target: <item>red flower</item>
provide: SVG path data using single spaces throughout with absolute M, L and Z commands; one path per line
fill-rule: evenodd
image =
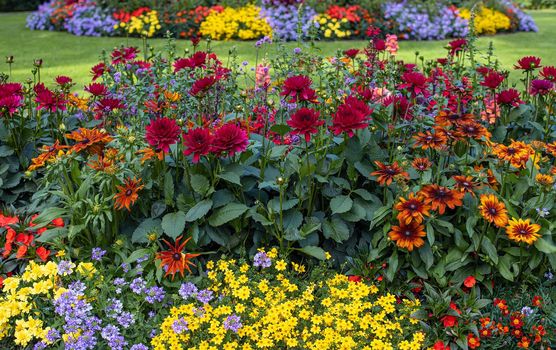
M 468 347 L 471 349 L 475 349 L 479 347 L 481 343 L 480 342 L 479 338 L 474 336 L 472 333 L 469 333 L 467 337 L 467 339 Z
M 552 66 L 544 66 L 540 72 L 540 76 L 547 80 L 551 81 L 554 83 L 556 83 L 556 67 Z
M 378 51 L 384 51 L 386 48 L 386 43 L 385 41 L 381 39 L 376 38 L 372 40 L 373 48 Z
M 106 70 L 106 65 L 103 63 L 98 63 L 98 64 L 92 67 L 91 72 L 93 76 L 92 80 L 94 81 L 101 77 L 107 69 Z
M 310 88 L 312 82 L 310 78 L 302 75 L 298 75 L 286 79 L 283 84 L 282 91 L 280 94 L 282 96 L 290 97 L 290 102 L 306 101 L 311 102 L 316 102 L 317 97 L 315 91 Z
M 305 141 L 308 142 L 310 141 L 311 134 L 316 134 L 319 130 L 316 128 L 324 124 L 324 120 L 319 120 L 320 113 L 312 109 L 306 108 L 301 108 L 293 114 L 287 123 L 293 130 L 290 132 L 293 134 L 304 135 Z
M 243 152 L 249 144 L 248 137 L 246 131 L 234 123 L 227 123 L 216 130 L 213 141 L 212 150 L 219 155 L 226 153 L 230 156 L 233 156 L 237 153 Z
M 476 280 L 474 276 L 468 276 L 464 281 L 463 283 L 465 287 L 470 288 L 471 288 L 476 285 Z
M 438 340 L 433 346 L 432 350 L 450 350 L 449 346 L 445 346 L 443 341 L 442 340 Z
M 40 259 L 44 262 L 46 262 L 50 254 L 50 250 L 48 250 L 45 248 L 41 246 L 42 247 L 37 248 L 35 252 Z
M 34 88 L 35 93 L 36 97 L 35 101 L 38 103 L 37 110 L 43 109 L 54 113 L 58 110 L 66 111 L 66 102 L 67 102 L 64 98 L 63 94 L 57 94 L 45 87 L 43 83 L 38 83 Z
M 542 80 L 536 79 L 531 81 L 530 93 L 534 96 L 537 95 L 545 95 L 549 93 L 554 87 L 554 83 L 548 80 Z
M 17 250 L 16 255 L 16 259 L 20 259 L 24 257 L 27 253 L 28 249 L 28 246 L 26 245 L 20 245 Z
M 66 76 L 57 76 L 55 79 L 56 83 L 61 86 L 63 87 L 68 85 L 72 83 L 72 79 Z
M 504 75 L 492 70 L 489 70 L 484 76 L 484 78 L 480 85 L 494 90 L 494 89 L 498 88 L 505 78 Z
M 126 63 L 135 59 L 139 51 L 137 48 L 133 47 L 125 47 L 123 48 L 114 50 L 111 55 L 112 60 L 112 64 L 115 64 Z
M 518 60 L 517 64 L 514 67 L 514 69 L 528 71 L 532 71 L 536 69 L 541 67 L 541 59 L 537 57 L 531 56 L 527 56 Z
M 207 63 L 208 59 L 214 60 L 216 64 L 220 64 L 215 54 L 208 54 L 202 51 L 199 51 L 194 53 L 191 57 L 178 59 L 174 64 L 174 72 L 176 73 L 183 69 L 205 68 Z
M 446 315 L 441 318 L 441 322 L 443 323 L 444 327 L 448 328 L 452 327 L 457 326 L 458 322 L 457 317 L 452 315 Z
M 18 217 L 16 216 L 10 217 L 12 216 L 4 216 L 4 215 L 0 213 L 0 227 L 7 227 L 10 225 L 18 223 L 19 221 Z
M 182 152 L 187 156 L 193 154 L 193 163 L 198 163 L 201 156 L 206 155 L 210 152 L 212 147 L 213 137 L 208 129 L 195 128 L 191 130 L 183 136 L 183 142 L 186 149 Z
M 523 319 L 524 315 L 519 312 L 515 312 L 517 313 L 513 313 L 510 317 L 510 325 L 515 328 L 518 329 L 520 329 L 523 325 Z
M 449 42 L 450 55 L 453 56 L 459 52 L 464 50 L 468 43 L 466 39 L 463 39 L 459 38 L 461 39 L 456 39 Z
M 344 51 L 344 55 L 349 58 L 355 58 L 359 52 L 359 50 L 357 49 L 349 49 Z
M 357 275 L 352 275 L 348 276 L 348 281 L 356 283 L 358 283 L 362 281 L 362 277 Z
M 411 91 L 413 96 L 422 93 L 426 92 L 426 85 L 427 79 L 424 75 L 419 72 L 407 72 L 402 75 L 402 79 L 403 83 L 398 86 L 398 88 L 403 89 L 407 89 Z
M 55 227 L 64 227 L 65 225 L 64 220 L 61 218 L 57 218 L 53 220 L 52 223 Z
M 334 115 L 332 121 L 332 125 L 330 128 L 335 135 L 339 135 L 341 132 L 346 132 L 350 138 L 354 135 L 354 131 L 358 129 L 364 129 L 368 127 L 368 119 L 372 112 L 372 110 L 365 102 L 361 101 L 354 97 L 349 96 L 342 105 L 339 106 L 337 111 Z
M 92 83 L 87 86 L 85 86 L 84 90 L 90 93 L 95 96 L 104 96 L 108 94 L 108 90 L 106 86 L 102 84 L 98 83 Z
M 536 307 L 542 307 L 542 302 L 543 300 L 541 296 L 535 295 L 532 300 L 532 305 Z
M 0 109 L 4 109 L 6 111 L 11 115 L 12 115 L 16 112 L 19 107 L 23 106 L 23 97 L 17 95 L 14 95 L 10 96 L 0 97 Z
M 164 117 L 163 118 L 155 119 L 151 120 L 149 124 L 145 127 L 146 133 L 146 139 L 148 143 L 158 151 L 169 152 L 170 145 L 175 144 L 178 140 L 180 129 L 175 120 Z
M 518 91 L 514 89 L 508 89 L 500 92 L 497 97 L 497 102 L 502 105 L 506 105 L 516 107 L 520 107 L 518 106 L 524 102 L 520 100 L 520 95 Z
M 101 118 L 103 113 L 109 113 L 116 109 L 121 109 L 125 107 L 125 106 L 122 102 L 122 101 L 116 98 L 111 98 L 105 97 L 98 101 L 95 106 L 95 112 L 97 112 L 96 119 L 100 119 Z
M 190 92 L 191 95 L 195 96 L 206 93 L 217 81 L 216 77 L 211 75 L 207 77 L 198 79 L 194 82 Z

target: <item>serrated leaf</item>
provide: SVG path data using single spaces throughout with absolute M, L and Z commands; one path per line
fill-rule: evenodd
M 344 213 L 348 211 L 352 208 L 353 204 L 353 201 L 349 196 L 341 195 L 333 198 L 330 202 L 330 207 L 333 214 L 339 214 Z
M 199 202 L 188 211 L 185 218 L 187 223 L 188 222 L 192 222 L 197 220 L 206 215 L 210 210 L 212 208 L 213 202 L 211 199 L 206 199 L 204 200 Z
M 165 214 L 162 221 L 161 225 L 164 233 L 170 237 L 175 239 L 181 235 L 185 231 L 186 216 L 184 212 L 178 211 L 179 212 Z
M 208 179 L 204 176 L 200 174 L 193 174 L 190 179 L 191 185 L 194 191 L 199 194 L 203 195 L 208 192 L 209 187 L 209 183 Z
M 298 250 L 308 255 L 316 258 L 320 260 L 326 260 L 326 253 L 322 248 L 315 246 L 307 246 L 302 248 L 298 248 Z
M 241 203 L 230 203 L 216 210 L 209 218 L 209 224 L 212 226 L 217 227 L 222 225 L 230 221 L 238 218 L 250 208 Z
M 324 220 L 322 224 L 323 234 L 326 238 L 330 238 L 337 242 L 337 243 L 341 243 L 345 241 L 350 237 L 350 233 L 349 228 L 345 222 L 339 217 L 333 216 L 331 220 Z

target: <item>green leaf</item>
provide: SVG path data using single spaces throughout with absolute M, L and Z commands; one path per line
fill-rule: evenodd
M 33 227 L 35 230 L 43 227 L 49 224 L 55 219 L 60 217 L 64 217 L 67 213 L 67 210 L 63 208 L 54 207 L 50 207 L 42 211 L 42 213 L 32 221 L 37 225 Z
M 434 256 L 430 245 L 429 244 L 425 244 L 425 245 L 418 249 L 419 256 L 420 256 L 422 260 L 425 264 L 426 268 L 429 269 L 431 268 L 434 262 Z
M 286 124 L 274 124 L 270 129 L 270 131 L 277 133 L 281 136 L 282 136 L 289 132 L 292 129 Z
M 499 260 L 499 262 L 497 266 L 499 271 L 504 278 L 510 281 L 514 281 L 514 276 L 510 269 L 510 266 L 512 259 L 510 255 L 503 255 Z
M 534 244 L 537 249 L 541 252 L 542 252 L 546 254 L 552 254 L 556 253 L 556 246 L 553 242 L 546 239 L 542 237 L 537 240 Z
M 242 175 L 244 171 L 243 167 L 238 164 L 229 164 L 224 170 L 221 174 L 218 175 L 218 177 L 228 182 L 236 184 L 240 186 L 242 185 L 240 180 L 240 176 Z
M 44 243 L 48 243 L 52 242 L 57 238 L 62 237 L 66 237 L 68 233 L 68 232 L 67 228 L 63 227 L 64 228 L 56 227 L 51 229 L 50 229 L 43 232 L 40 236 L 35 239 L 38 242 Z
M 306 223 L 301 227 L 300 232 L 301 236 L 305 238 L 306 237 L 313 232 L 318 231 L 321 227 L 321 222 L 316 218 L 312 217 L 308 217 L 307 219 L 306 217 Z
M 268 202 L 267 206 L 271 209 L 276 213 L 280 213 L 280 201 L 279 197 L 275 197 Z M 297 198 L 289 200 L 286 200 L 282 202 L 282 210 L 285 211 L 290 209 L 294 207 L 299 201 Z
M 11 155 L 14 154 L 14 150 L 10 147 L 6 145 L 2 145 L 1 147 L 0 145 L 0 157 L 6 157 Z
M 161 223 L 161 219 L 156 219 L 148 218 L 140 223 L 138 227 L 134 231 L 132 235 L 132 243 L 148 243 L 148 235 L 154 232 L 160 233 L 162 232 Z
M 247 206 L 241 203 L 235 203 L 233 202 L 228 204 L 223 207 L 216 210 L 209 218 L 209 224 L 212 226 L 217 227 L 222 225 L 230 221 L 238 218 L 249 209 Z
M 323 233 L 326 238 L 330 238 L 337 242 L 337 243 L 341 243 L 347 240 L 350 236 L 350 232 L 348 227 L 346 223 L 340 218 L 334 215 L 331 220 L 323 220 L 322 225 Z
M 326 253 L 322 248 L 315 246 L 307 246 L 302 248 L 298 248 L 298 250 L 308 255 L 320 260 L 326 260 Z
M 330 207 L 332 211 L 333 214 L 338 213 L 338 214 L 347 212 L 348 211 L 352 208 L 353 204 L 353 201 L 349 196 L 341 195 L 333 198 L 330 202 Z
M 148 249 L 138 249 L 131 253 L 125 260 L 126 263 L 132 263 L 136 261 L 140 258 L 144 257 L 146 255 L 150 255 L 151 253 L 152 252 Z
M 165 214 L 162 220 L 161 226 L 165 234 L 174 239 L 175 239 L 183 233 L 185 229 L 186 218 L 186 214 L 181 211 L 177 211 L 179 212 Z
M 169 170 L 165 175 L 164 180 L 164 194 L 165 204 L 171 206 L 173 205 L 174 201 L 174 183 L 172 174 Z
M 207 214 L 212 207 L 213 203 L 214 202 L 210 199 L 206 199 L 204 200 L 199 202 L 188 211 L 185 218 L 186 222 L 192 222 L 197 220 L 201 218 Z
M 287 145 L 275 145 L 277 146 L 273 146 L 270 152 L 270 158 L 273 159 L 281 158 L 289 148 L 291 146 Z
M 482 249 L 496 265 L 497 263 L 498 265 L 499 258 L 498 253 L 496 248 L 489 238 L 487 237 L 483 237 L 481 250 Z
M 208 192 L 209 188 L 209 183 L 208 179 L 204 176 L 200 174 L 193 174 L 190 179 L 191 185 L 194 191 L 199 194 L 203 195 Z

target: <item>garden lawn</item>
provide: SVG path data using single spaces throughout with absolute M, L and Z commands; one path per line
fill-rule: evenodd
M 25 26 L 26 13 L 0 13 L 0 57 L 11 55 L 15 56 L 15 63 L 12 67 L 13 80 L 22 81 L 31 76 L 33 58 L 43 58 L 44 66 L 41 72 L 42 80 L 50 80 L 58 75 L 68 75 L 77 82 L 79 88 L 90 81 L 89 71 L 91 66 L 97 63 L 103 50 L 109 51 L 122 44 L 143 47 L 142 39 L 130 38 L 110 38 L 78 37 L 67 33 L 44 31 L 30 31 Z M 544 65 L 556 65 L 556 10 L 530 11 L 540 29 L 539 33 L 519 33 L 480 38 L 479 44 L 482 49 L 486 49 L 491 41 L 494 45 L 496 54 L 503 68 L 509 69 L 518 59 L 526 55 L 535 55 L 541 57 Z M 400 45 L 399 58 L 414 61 L 416 50 L 427 59 L 432 59 L 446 55 L 444 47 L 448 41 L 402 41 Z M 237 50 L 240 62 L 246 60 L 252 65 L 257 57 L 253 42 L 212 42 L 213 50 L 223 59 L 234 46 Z M 321 42 L 316 45 L 327 55 L 332 55 L 337 51 L 355 47 L 360 48 L 366 45 L 366 41 L 342 41 L 338 42 Z M 157 48 L 163 47 L 166 43 L 166 39 L 148 39 L 149 44 Z M 178 49 L 182 50 L 190 46 L 189 41 L 178 41 Z M 2 61 L 0 71 L 8 73 L 8 65 Z M 271 55 L 279 48 L 275 45 L 267 51 Z M 300 45 L 297 43 L 287 43 L 289 49 Z M 511 80 L 516 81 L 518 77 L 514 75 Z

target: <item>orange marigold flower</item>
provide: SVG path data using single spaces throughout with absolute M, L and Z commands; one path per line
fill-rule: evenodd
M 379 161 L 375 161 L 375 163 L 380 169 L 370 174 L 374 176 L 377 176 L 377 180 L 381 186 L 387 185 L 387 186 L 391 184 L 395 177 L 399 176 L 403 177 L 407 179 L 409 178 L 409 174 L 402 169 L 398 164 L 398 162 L 395 162 L 391 165 L 387 165 Z
M 455 187 L 456 185 L 456 188 L 463 192 L 466 192 L 471 194 L 474 195 L 474 190 L 478 187 L 478 183 L 473 181 L 473 176 L 455 175 L 457 176 L 453 176 L 453 178 L 456 182 Z
M 503 227 L 507 225 L 508 219 L 507 210 L 504 203 L 498 200 L 496 196 L 492 194 L 484 194 L 480 196 L 480 204 L 478 208 L 482 217 L 489 222 L 492 223 L 498 227 Z
M 168 250 L 157 253 L 155 257 L 161 261 L 161 265 L 166 271 L 165 277 L 172 274 L 172 280 L 177 272 L 180 272 L 181 276 L 184 277 L 184 269 L 191 273 L 190 266 L 196 266 L 190 261 L 201 254 L 194 254 L 184 253 L 183 251 L 187 243 L 192 238 L 190 237 L 180 243 L 180 240 L 184 237 L 181 236 L 176 239 L 174 245 L 165 240 L 163 240 L 169 248 Z
M 419 147 L 425 150 L 431 148 L 431 149 L 440 150 L 446 147 L 447 140 L 445 136 L 436 133 L 432 133 L 429 131 L 421 132 L 413 137 L 416 141 L 414 147 Z
M 529 218 L 525 220 L 512 218 L 509 222 L 506 231 L 509 239 L 518 243 L 523 242 L 528 243 L 526 244 L 531 245 L 542 236 L 538 233 L 542 227 L 540 225 L 531 223 Z
M 479 347 L 481 343 L 480 342 L 479 338 L 475 336 L 471 333 L 469 333 L 467 337 L 467 339 L 468 345 L 470 349 L 475 349 Z
M 393 226 L 391 230 L 388 234 L 389 238 L 396 243 L 398 247 L 406 249 L 411 252 L 414 248 L 418 248 L 423 246 L 425 241 L 421 238 L 427 236 L 424 230 L 424 226 L 415 221 L 413 221 L 407 225 L 404 223 L 400 222 L 398 226 Z
M 542 307 L 542 302 L 543 300 L 541 296 L 537 295 L 533 297 L 532 301 L 532 305 L 536 307 Z
M 114 196 L 115 200 L 114 207 L 119 210 L 120 209 L 125 208 L 130 212 L 130 207 L 138 198 L 138 191 L 142 189 L 145 185 L 140 185 L 141 179 L 136 180 L 135 178 L 129 178 L 124 181 L 124 186 L 116 186 L 119 192 Z
M 437 210 L 439 214 L 444 214 L 446 207 L 453 209 L 457 206 L 461 206 L 464 193 L 459 191 L 455 191 L 443 186 L 438 185 L 434 184 L 435 185 L 426 185 L 420 192 L 424 197 L 426 203 L 431 205 L 431 210 Z
M 431 161 L 427 158 L 417 158 L 412 161 L 412 165 L 414 169 L 420 172 L 423 172 L 430 168 L 432 165 Z
M 399 212 L 396 218 L 401 222 L 408 224 L 415 221 L 420 224 L 423 220 L 424 216 L 430 216 L 430 206 L 424 203 L 422 196 L 417 196 L 413 193 L 410 193 L 408 198 L 406 199 L 402 197 L 399 198 L 399 202 L 395 205 L 395 209 Z
M 106 144 L 112 141 L 112 137 L 104 131 L 99 130 L 95 129 L 79 128 L 79 129 L 69 134 L 65 134 L 67 138 L 77 142 L 71 147 L 71 151 L 78 152 L 85 150 L 93 154 L 101 154 Z

